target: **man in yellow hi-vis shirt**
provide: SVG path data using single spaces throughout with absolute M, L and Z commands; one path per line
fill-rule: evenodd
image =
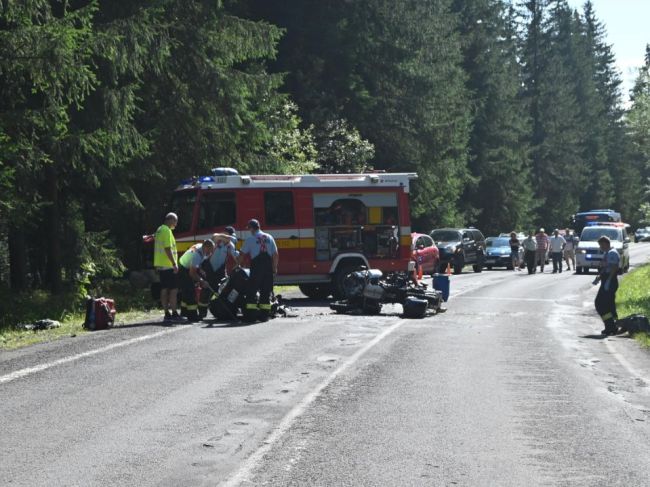
M 164 321 L 186 321 L 178 314 L 177 307 L 178 277 L 178 260 L 176 242 L 172 231 L 176 226 L 178 222 L 178 216 L 174 213 L 168 213 L 165 218 L 164 222 L 157 230 L 155 234 L 154 257 L 154 267 L 158 270 L 160 279 L 161 291 L 160 296 L 163 309 L 165 313 Z

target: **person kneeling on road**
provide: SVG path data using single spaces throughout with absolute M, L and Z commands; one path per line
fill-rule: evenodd
M 229 255 L 235 261 L 239 253 L 235 247 L 236 242 L 235 229 L 230 226 L 225 229 L 225 234 L 214 233 L 212 239 L 215 244 L 214 251 L 210 257 L 204 261 L 202 266 L 208 286 L 204 287 L 201 292 L 198 305 L 199 316 L 203 319 L 207 316 L 208 309 L 213 292 L 217 292 L 220 282 L 226 275 L 226 269 Z
M 595 301 L 595 308 L 603 321 L 605 326 L 601 333 L 604 335 L 611 335 L 616 334 L 618 328 L 616 324 L 617 315 L 616 306 L 616 294 L 618 287 L 618 272 L 620 264 L 620 257 L 617 251 L 611 248 L 611 242 L 607 237 L 603 236 L 597 240 L 600 248 L 604 255 L 599 274 L 599 276 L 595 279 L 594 284 L 601 283 Z
M 181 314 L 186 317 L 189 321 L 199 321 L 198 306 L 196 299 L 195 286 L 197 283 L 203 288 L 207 287 L 208 283 L 203 280 L 203 272 L 201 268 L 204 261 L 211 256 L 214 250 L 214 242 L 208 238 L 201 244 L 196 244 L 183 254 L 179 262 L 179 269 L 181 296 Z
M 276 244 L 272 236 L 261 231 L 258 220 L 253 219 L 248 222 L 248 228 L 252 234 L 246 238 L 237 261 L 241 263 L 245 255 L 250 259 L 250 275 L 245 300 L 244 319 L 248 321 L 260 320 L 267 321 L 271 310 L 271 304 L 270 300 L 273 289 L 273 279 L 278 269 L 279 256 Z

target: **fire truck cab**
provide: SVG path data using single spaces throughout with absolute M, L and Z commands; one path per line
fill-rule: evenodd
M 233 169 L 220 168 L 212 170 L 212 175 L 194 178 L 182 182 L 173 193 L 170 209 L 179 215 L 179 222 L 175 232 L 179 254 L 193 245 L 230 225 L 236 228 L 239 248 L 248 234 L 246 223 L 253 218 L 259 219 L 262 229 L 275 237 L 280 255 L 279 270 L 274 283 L 298 285 L 304 294 L 313 298 L 324 298 L 333 293 L 341 294 L 344 276 L 361 265 L 386 271 L 407 271 L 411 263 L 411 236 L 409 202 L 409 181 L 418 177 L 411 173 L 388 173 L 317 175 L 240 175 Z

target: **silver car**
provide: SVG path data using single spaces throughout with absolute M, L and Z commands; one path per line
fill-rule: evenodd
M 605 236 L 609 238 L 611 242 L 612 248 L 618 252 L 621 258 L 620 267 L 620 273 L 629 271 L 629 244 L 630 240 L 624 227 L 620 226 L 588 226 L 583 229 L 576 251 L 576 273 L 580 274 L 584 272 L 588 272 L 592 268 L 596 269 L 600 268 L 603 257 L 603 253 L 601 252 L 597 241 L 600 237 Z

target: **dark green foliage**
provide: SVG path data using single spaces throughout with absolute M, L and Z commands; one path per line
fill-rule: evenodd
M 570 9 L 565 0 L 287 0 L 279 3 L 266 0 L 77 0 L 32 0 L 28 2 L 0 1 L 0 252 L 0 278 L 17 290 L 31 286 L 76 293 L 95 275 L 117 275 L 123 270 L 121 259 L 137 266 L 139 237 L 157 226 L 170 192 L 178 180 L 220 166 L 233 166 L 245 173 L 349 172 L 373 169 L 419 173 L 411 198 L 415 227 L 426 232 L 436 225 L 475 224 L 488 233 L 529 228 L 534 223 L 560 227 L 579 208 L 614 206 L 633 224 L 650 208 L 645 186 L 650 170 L 649 54 L 635 86 L 630 109 L 625 114 L 613 54 L 590 1 L 580 13 Z
M 336 120 L 344 119 L 375 147 L 374 156 L 370 163 L 377 170 L 418 172 L 419 178 L 413 196 L 413 214 L 425 229 L 437 224 L 461 222 L 458 200 L 468 178 L 466 169 L 469 108 L 455 16 L 450 11 L 448 0 L 342 1 L 294 0 L 278 4 L 259 0 L 250 0 L 249 12 L 285 28 L 287 33 L 280 45 L 276 70 L 287 73 L 285 85 L 300 108 L 303 119 L 314 125 L 317 133 L 325 133 Z M 339 165 L 329 156 L 326 169 L 345 172 L 350 170 L 349 160 Z
M 464 57 L 464 67 L 469 76 L 467 84 L 473 103 L 473 123 L 469 146 L 471 159 L 469 168 L 476 181 L 466 189 L 467 203 L 478 212 L 475 222 L 483 231 L 495 234 L 511 229 L 524 229 L 528 227 L 532 213 L 532 195 L 530 179 L 530 160 L 528 140 L 530 128 L 529 118 L 522 99 L 520 69 L 517 60 L 518 53 L 514 13 L 504 2 L 497 0 L 477 0 L 472 2 L 456 1 L 456 9 L 460 15 Z

